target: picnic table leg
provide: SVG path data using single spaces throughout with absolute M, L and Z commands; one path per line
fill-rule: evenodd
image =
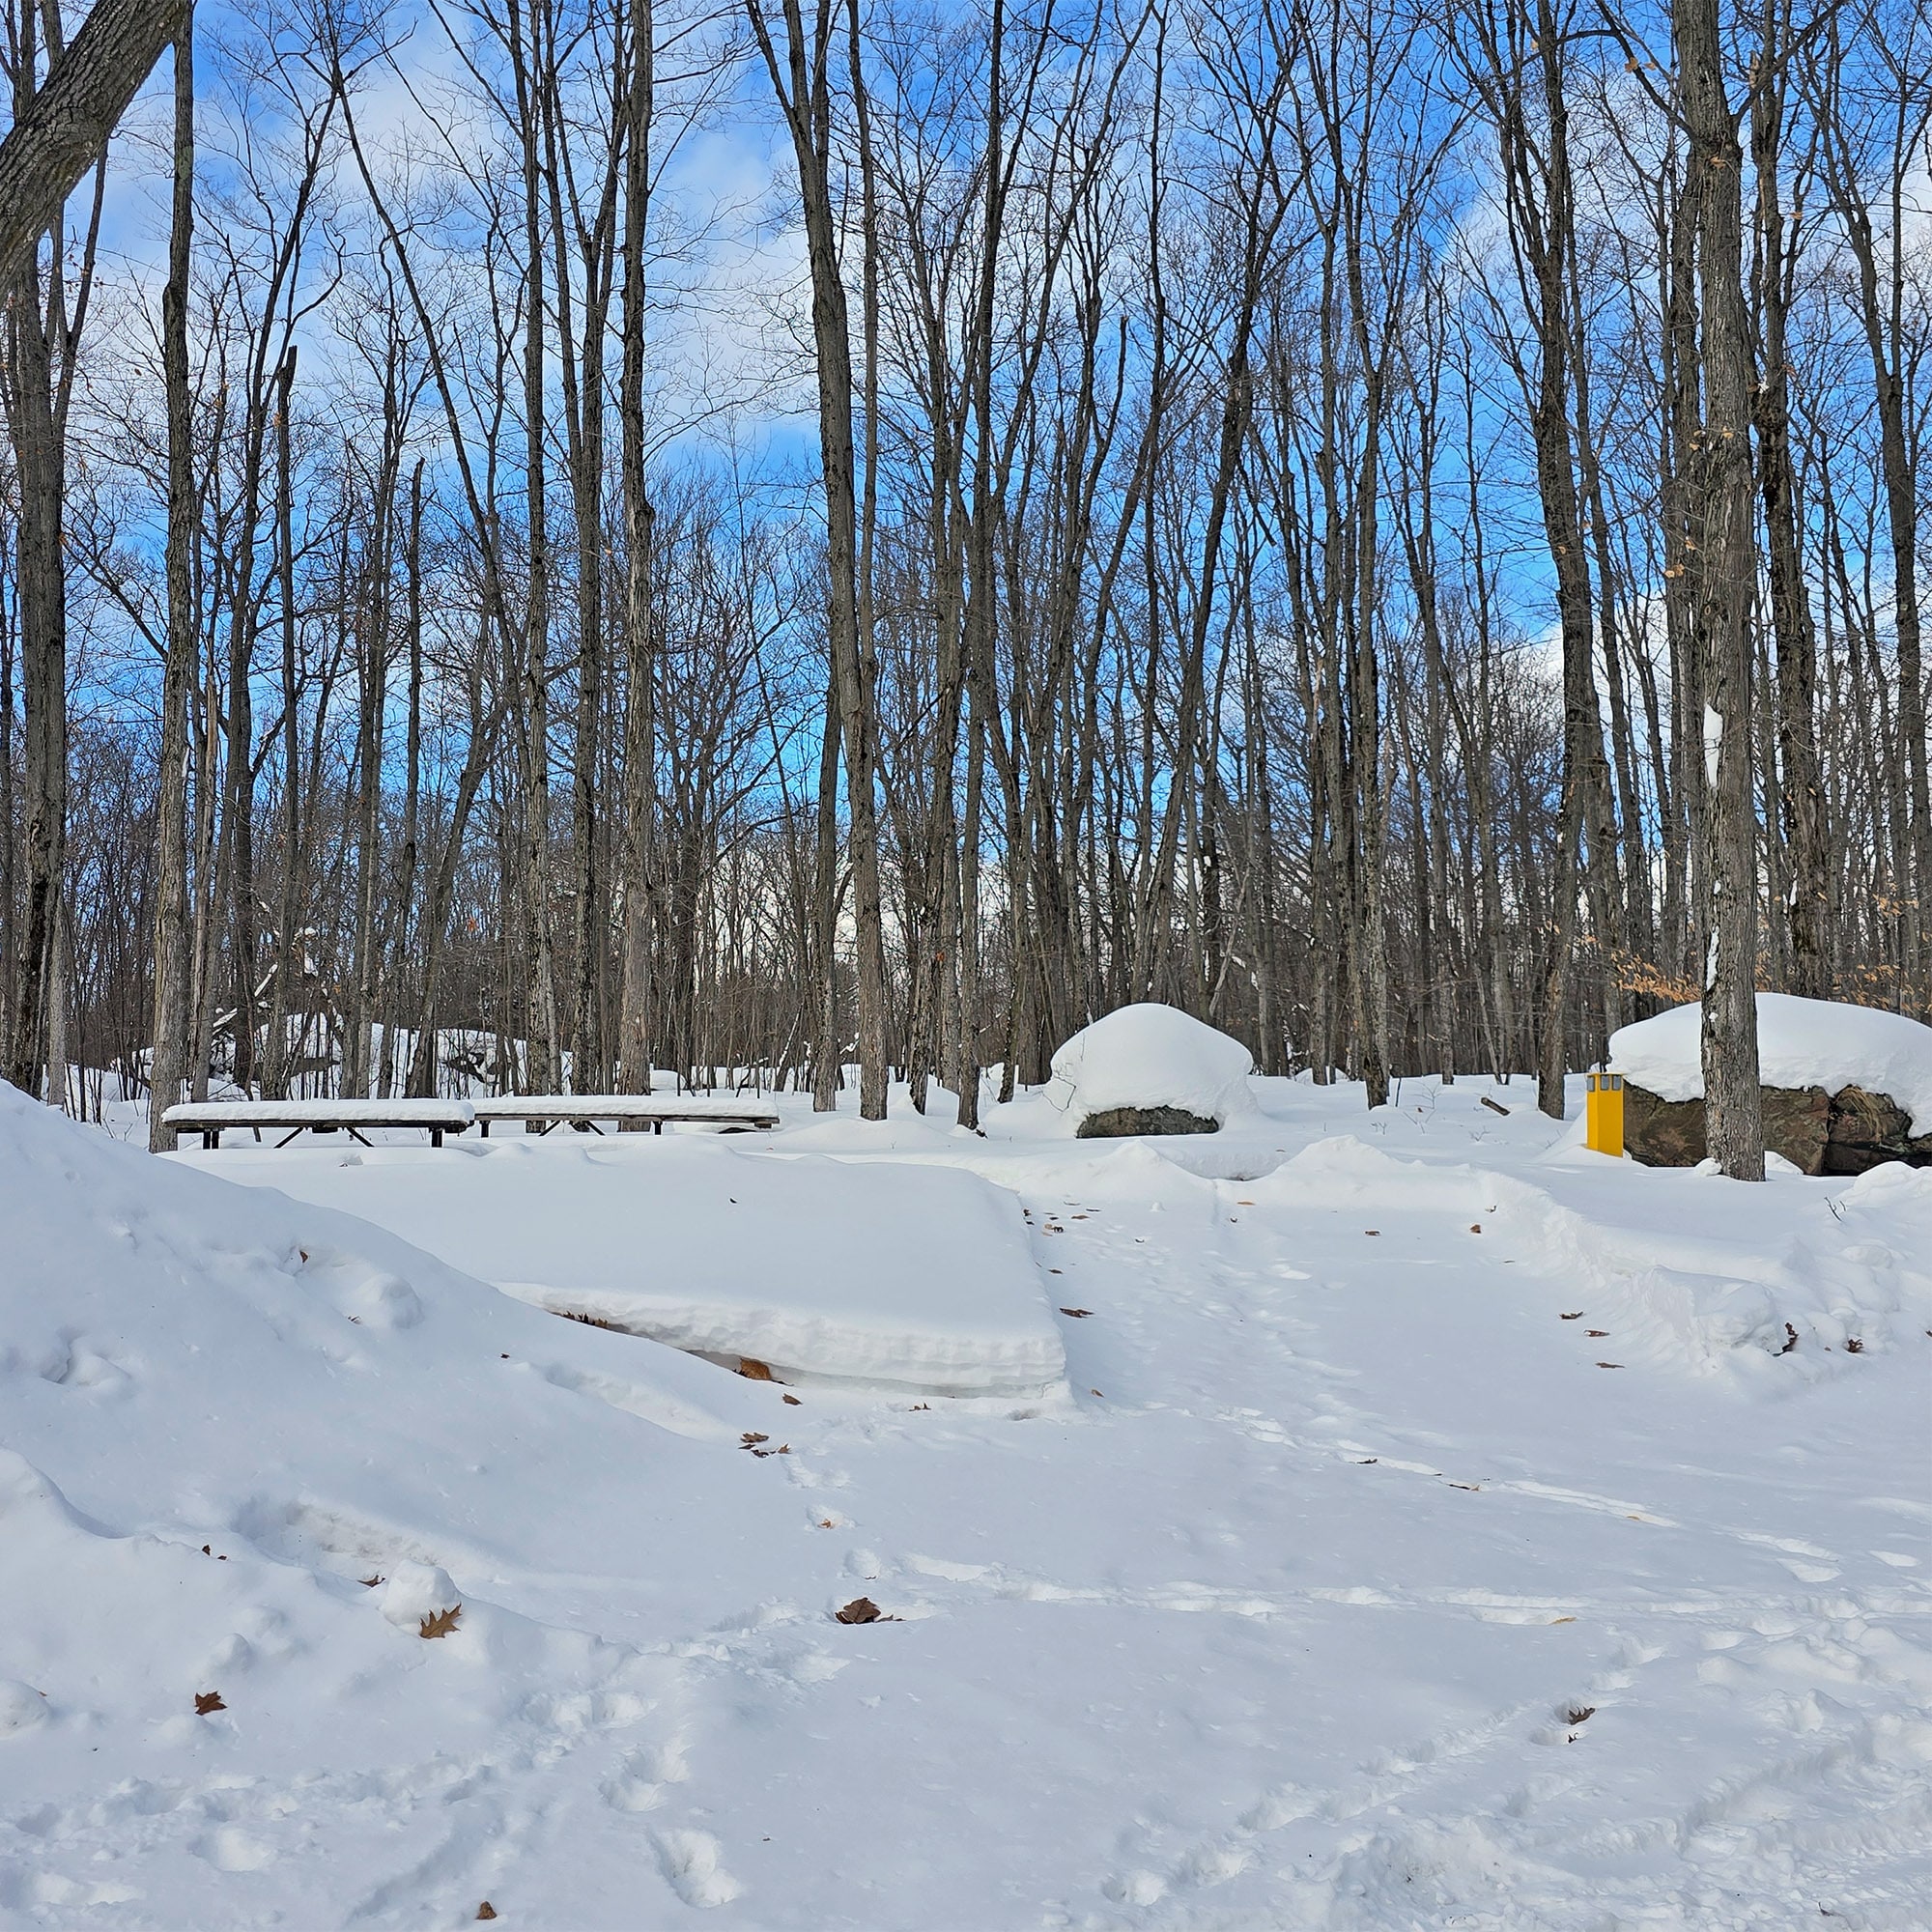
M 281 1140 L 276 1143 L 277 1150 L 284 1148 L 300 1135 L 304 1130 L 304 1125 L 298 1124 Z
M 203 1134 L 204 1151 L 213 1151 L 217 1150 L 219 1145 L 220 1128 L 204 1129 Z
M 431 1143 L 433 1147 L 440 1149 L 442 1145 L 442 1128 L 434 1126 L 431 1130 Z
M 489 1138 L 491 1122 L 486 1116 L 479 1122 L 481 1137 L 485 1139 Z
M 354 1124 L 349 1124 L 346 1129 L 352 1139 L 366 1148 L 372 1146 Z

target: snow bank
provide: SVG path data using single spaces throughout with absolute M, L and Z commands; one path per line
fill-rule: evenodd
M 1053 1057 L 1047 1098 L 1076 1122 L 1090 1115 L 1124 1108 L 1173 1107 L 1226 1124 L 1231 1119 L 1257 1111 L 1248 1081 L 1253 1058 L 1242 1043 L 1170 1006 L 1143 1003 L 1122 1008 L 1074 1034 Z
M 1889 1165 L 1858 1179 L 1830 1206 L 1808 1187 L 1735 1187 L 1695 1171 L 1647 1170 L 1640 1224 L 1624 1170 L 1609 1170 L 1610 1189 L 1594 1170 L 1549 1171 L 1547 1187 L 1481 1166 L 1405 1161 L 1347 1135 L 1318 1142 L 1242 1191 L 1256 1204 L 1312 1213 L 1347 1211 L 1390 1239 L 1414 1232 L 1431 1250 L 1481 1229 L 1486 1252 L 1545 1276 L 1559 1300 L 1589 1293 L 1593 1311 L 1613 1314 L 1621 1350 L 1727 1378 L 1768 1394 L 1848 1369 L 1856 1356 L 1906 1348 L 1932 1325 L 1932 1278 L 1916 1264 L 1932 1247 L 1932 1172 Z
M 1762 992 L 1757 997 L 1761 1083 L 1769 1087 L 1800 1089 L 1816 1086 L 1834 1095 L 1849 1086 L 1887 1095 L 1911 1115 L 1914 1135 L 1932 1133 L 1932 1029 L 1903 1015 L 1875 1009 Z M 1611 1068 L 1669 1102 L 1702 1098 L 1701 1008 L 1693 1002 L 1617 1031 L 1609 1040 Z
M 353 1155 L 230 1152 L 184 1157 L 209 1169 L 355 1213 L 535 1305 L 592 1318 L 692 1352 L 760 1360 L 783 1378 L 817 1377 L 943 1394 L 1039 1393 L 1064 1375 L 1064 1353 L 1014 1199 L 959 1168 L 752 1153 L 711 1137 L 555 1137 L 454 1150 L 383 1149 Z

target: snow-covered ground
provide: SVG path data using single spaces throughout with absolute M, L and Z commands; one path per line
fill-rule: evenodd
M 228 1152 L 157 1163 L 0 1093 L 0 1924 L 182 1928 L 457 1927 L 489 1905 L 508 1927 L 1005 1932 L 1005 1928 L 1779 1928 L 1823 1922 L 1923 1932 L 1932 1887 L 1932 1172 L 1746 1184 L 1601 1159 L 1535 1112 L 1528 1086 L 1417 1085 L 1372 1116 L 1355 1089 L 1255 1081 L 1259 1110 L 1214 1137 L 1076 1143 L 1043 1095 L 988 1110 L 985 1139 L 898 1112 L 883 1126 L 801 1110 L 766 1139 L 508 1140 L 502 1151 Z M 940 1326 L 983 1254 L 1010 1320 L 1041 1290 L 1067 1366 L 1044 1394 L 951 1398 L 831 1383 L 838 1335 L 792 1386 L 750 1380 L 652 1340 L 560 1320 L 474 1278 L 531 1280 L 488 1232 L 614 1269 L 623 1250 L 585 1232 L 634 1220 L 645 1299 L 719 1186 L 752 1172 L 797 1239 L 802 1297 L 830 1253 L 908 1255 L 902 1343 Z M 707 1280 L 772 1299 L 786 1250 L 718 1214 Z M 410 1181 L 440 1174 L 491 1203 L 487 1228 L 410 1208 Z M 885 1618 L 846 1625 L 834 1612 L 864 1596 Z

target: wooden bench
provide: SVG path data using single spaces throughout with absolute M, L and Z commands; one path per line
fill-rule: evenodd
M 777 1127 L 780 1117 L 772 1107 L 732 1099 L 713 1099 L 705 1096 L 645 1095 L 550 1094 L 491 1096 L 474 1102 L 474 1116 L 486 1139 L 493 1122 L 524 1121 L 526 1130 L 540 1137 L 564 1123 L 602 1135 L 605 1124 L 648 1123 L 653 1133 L 661 1134 L 667 1122 L 719 1124 L 728 1131 L 766 1130 Z
M 429 1130 L 432 1146 L 441 1147 L 444 1132 L 463 1134 L 477 1117 L 469 1102 L 423 1099 L 317 1099 L 285 1101 L 256 1100 L 176 1104 L 165 1111 L 164 1123 L 184 1131 L 201 1133 L 204 1150 L 219 1149 L 221 1132 L 226 1128 L 288 1129 L 274 1146 L 285 1147 L 302 1133 L 327 1134 L 342 1131 L 366 1148 L 364 1128 L 404 1127 Z

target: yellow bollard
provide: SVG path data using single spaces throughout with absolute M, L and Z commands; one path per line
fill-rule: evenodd
M 1586 1146 L 1593 1151 L 1620 1159 L 1624 1153 L 1624 1082 L 1622 1074 L 1594 1072 L 1586 1075 Z

